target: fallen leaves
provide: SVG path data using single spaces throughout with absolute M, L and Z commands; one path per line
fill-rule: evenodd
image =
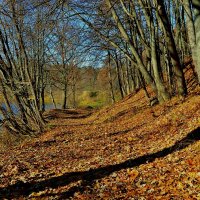
M 12 190 L 9 194 L 4 192 L 8 199 L 13 197 L 14 193 L 17 199 L 35 198 L 42 199 L 158 199 L 196 199 L 200 199 L 200 142 L 197 141 L 184 148 L 179 147 L 170 153 L 151 160 L 151 156 L 158 152 L 170 147 L 183 138 L 191 131 L 200 126 L 200 96 L 191 96 L 182 103 L 175 99 L 163 105 L 158 105 L 152 108 L 146 107 L 144 95 L 141 91 L 136 95 L 116 104 L 109 108 L 105 108 L 85 118 L 73 119 L 66 117 L 66 119 L 59 118 L 51 120 L 50 123 L 54 128 L 44 134 L 40 137 L 4 152 L 0 152 L 0 191 L 8 190 L 12 185 L 16 189 L 19 183 L 24 184 L 29 188 L 30 194 L 25 194 L 20 196 L 19 192 Z M 150 161 L 146 160 L 148 162 L 135 163 L 135 167 L 129 166 L 129 162 L 143 156 L 149 156 Z M 82 110 L 77 115 L 81 116 L 88 113 Z M 59 113 L 52 112 L 58 117 Z M 124 167 L 118 167 L 124 163 Z M 2 196 L 0 193 L 0 198 L 7 198 Z M 62 112 L 62 117 L 66 113 Z M 46 183 L 47 187 L 43 187 Z
M 133 170 L 129 169 L 128 168 L 127 173 L 129 177 L 130 182 L 134 182 L 136 178 L 139 174 L 140 173 L 136 170 Z

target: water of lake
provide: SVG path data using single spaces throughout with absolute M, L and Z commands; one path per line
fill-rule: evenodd
M 19 112 L 19 108 L 14 104 L 12 104 L 11 107 L 15 115 L 17 115 Z M 46 104 L 45 106 L 45 110 L 50 110 L 55 108 L 53 104 Z M 1 107 L 3 107 L 6 111 L 6 106 L 3 102 L 1 105 Z M 63 107 L 59 104 L 58 106 L 57 104 L 57 108 L 60 109 Z M 0 112 L 0 120 L 4 119 L 3 118 L 2 114 Z

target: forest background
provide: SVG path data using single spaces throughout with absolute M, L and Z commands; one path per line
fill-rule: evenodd
M 1 116 L 1 123 L 10 132 L 17 134 L 33 134 L 41 132 L 44 128 L 46 123 L 42 114 L 46 108 L 70 108 L 81 107 L 94 108 L 113 103 L 131 93 L 136 93 L 140 88 L 145 91 L 147 102 L 151 105 L 168 101 L 171 97 L 176 96 L 183 98 L 187 95 L 187 86 L 184 75 L 184 68 L 188 63 L 192 63 L 194 75 L 199 82 L 200 78 L 200 63 L 198 54 L 200 47 L 200 4 L 198 0 L 172 0 L 168 1 L 148 0 L 127 1 L 123 0 L 114 1 L 110 0 L 89 1 L 85 0 L 67 1 L 39 1 L 11 0 L 0 2 L 0 64 Z

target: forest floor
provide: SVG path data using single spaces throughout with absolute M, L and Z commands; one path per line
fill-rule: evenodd
M 132 200 L 159 199 L 175 199 L 179 200 L 200 199 L 200 89 L 195 83 L 194 79 L 187 79 L 189 92 L 188 96 L 182 100 L 175 98 L 161 105 L 157 105 L 152 107 L 148 106 L 142 89 L 137 94 L 128 96 L 123 100 L 109 107 L 94 112 L 80 109 L 74 110 L 53 110 L 46 113 L 45 117 L 49 120 L 48 125 L 48 130 L 39 137 L 23 143 L 17 146 L 14 146 L 0 152 L 0 199 L 95 199 L 128 199 Z

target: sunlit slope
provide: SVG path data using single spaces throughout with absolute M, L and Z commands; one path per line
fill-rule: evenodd
M 187 71 L 186 77 L 188 82 L 189 90 L 189 95 L 184 99 L 174 98 L 170 101 L 163 104 L 152 107 L 148 106 L 143 90 L 134 95 L 131 95 L 111 106 L 97 111 L 79 109 L 75 110 L 74 109 L 62 111 L 56 110 L 46 113 L 46 117 L 49 121 L 47 129 L 40 137 L 25 142 L 19 146 L 6 149 L 0 153 L 0 198 L 17 199 L 127 199 L 135 198 L 152 199 L 199 199 L 200 187 L 200 127 L 200 90 L 195 81 L 190 74 L 193 72 Z

